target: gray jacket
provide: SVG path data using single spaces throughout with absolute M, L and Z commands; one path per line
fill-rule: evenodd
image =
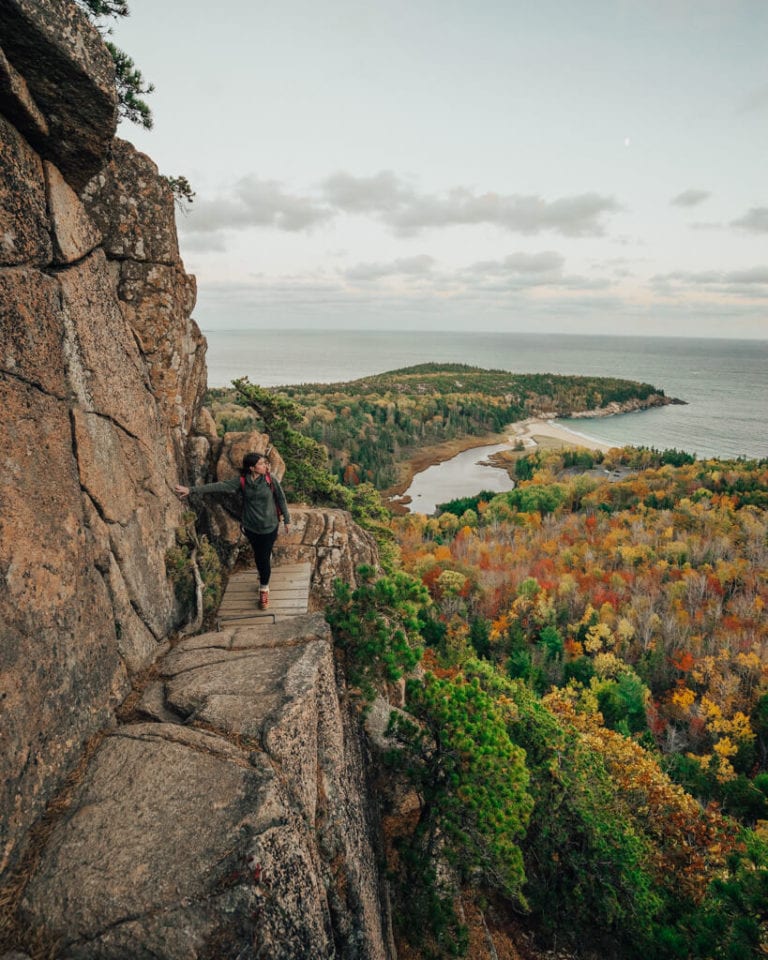
M 224 493 L 235 494 L 243 500 L 242 524 L 245 529 L 258 534 L 271 533 L 277 528 L 279 521 L 277 510 L 278 505 L 286 524 L 290 522 L 290 518 L 286 499 L 280 484 L 274 477 L 270 477 L 271 485 L 261 476 L 247 475 L 244 490 L 242 490 L 240 476 L 227 480 L 193 487 L 191 492 L 200 494 L 213 493 Z

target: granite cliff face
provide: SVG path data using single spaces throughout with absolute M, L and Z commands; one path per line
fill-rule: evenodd
M 19 839 L 37 817 L 89 736 L 110 721 L 112 709 L 128 690 L 128 675 L 153 661 L 158 645 L 180 621 L 164 566 L 180 509 L 172 488 L 183 467 L 183 449 L 205 389 L 205 342 L 190 315 L 195 299 L 194 279 L 185 274 L 178 254 L 171 191 L 150 160 L 115 138 L 116 106 L 112 60 L 98 33 L 70 3 L 0 0 L 0 138 L 0 394 L 2 398 L 0 497 L 0 616 L 2 627 L 3 788 L 0 869 L 14 863 Z
M 53 0 L 0 0 L 0 377 L 2 469 L 0 473 L 0 886 L 22 868 L 15 930 L 59 944 L 57 957 L 196 957 L 297 956 L 389 957 L 391 953 L 366 795 L 362 742 L 338 684 L 327 625 L 311 613 L 289 631 L 227 633 L 189 638 L 171 652 L 168 640 L 186 620 L 165 571 L 183 507 L 172 491 L 179 479 L 212 479 L 252 437 L 219 440 L 201 403 L 205 387 L 205 341 L 191 316 L 196 287 L 179 258 L 171 190 L 150 159 L 115 137 L 116 107 L 112 61 L 99 35 L 72 3 Z M 280 550 L 313 565 L 313 592 L 318 606 L 338 573 L 354 578 L 355 563 L 376 561 L 375 545 L 339 511 L 297 510 L 293 535 Z M 77 787 L 68 786 L 66 812 L 30 860 L 30 833 L 53 800 L 64 810 L 61 790 L 89 742 L 93 756 Z M 227 540 L 234 522 L 224 511 L 211 511 L 210 526 Z M 150 669 L 157 678 L 128 710 L 140 693 L 136 680 Z

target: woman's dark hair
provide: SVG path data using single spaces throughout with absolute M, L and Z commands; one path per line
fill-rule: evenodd
M 243 458 L 241 473 L 242 476 L 246 476 L 250 472 L 251 468 L 257 464 L 260 460 L 264 458 L 264 454 L 256 452 L 252 452 L 246 454 Z

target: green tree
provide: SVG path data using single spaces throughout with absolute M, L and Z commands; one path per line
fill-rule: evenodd
M 482 659 L 489 659 L 491 654 L 490 635 L 490 631 L 491 625 L 490 621 L 482 617 L 477 617 L 471 620 L 468 639 L 474 649 L 477 656 Z
M 129 15 L 129 9 L 126 0 L 77 0 L 80 6 L 90 15 L 95 18 L 108 17 L 125 17 Z
M 153 125 L 153 119 L 150 107 L 142 98 L 154 91 L 154 84 L 146 83 L 141 72 L 136 66 L 132 58 L 114 44 L 107 40 L 106 45 L 112 56 L 115 66 L 115 74 L 120 116 L 146 129 L 151 129 Z
M 419 613 L 429 602 L 428 592 L 422 583 L 404 572 L 396 572 L 389 576 L 377 577 L 375 569 L 369 566 L 360 566 L 357 571 L 359 586 L 353 589 L 348 583 L 337 579 L 334 583 L 334 600 L 325 613 L 336 643 L 344 651 L 348 681 L 357 688 L 366 701 L 374 698 L 377 686 L 397 680 L 417 664 L 422 654 Z
M 765 836 L 748 830 L 742 834 L 741 848 L 730 857 L 728 874 L 713 881 L 699 910 L 694 916 L 691 923 L 695 957 L 705 960 L 750 960 L 768 953 L 768 841 Z
M 523 751 L 513 743 L 508 734 L 509 704 L 495 700 L 484 691 L 478 681 L 461 675 L 443 679 L 427 674 L 423 680 L 408 680 L 407 688 L 408 709 L 415 723 L 401 713 L 392 713 L 389 732 L 396 737 L 404 751 L 392 753 L 392 761 L 405 769 L 420 795 L 421 807 L 418 824 L 403 853 L 406 874 L 400 877 L 405 911 L 404 932 L 412 941 L 420 942 L 427 931 L 440 943 L 442 929 L 453 929 L 446 921 L 454 891 L 439 884 L 437 864 L 442 858 L 455 868 L 460 882 L 478 883 L 525 906 L 523 891 L 525 876 L 519 840 L 524 835 L 533 804 L 528 788 L 529 779 Z
M 301 434 L 293 425 L 301 422 L 303 414 L 298 404 L 291 399 L 251 383 L 245 377 L 232 381 L 237 393 L 237 402 L 252 409 L 260 420 L 271 441 L 279 450 L 286 464 L 286 490 L 297 499 L 305 499 L 312 503 L 324 502 L 347 509 L 352 505 L 349 492 L 333 477 L 328 468 L 327 450 L 314 440 Z
M 523 847 L 527 881 L 525 894 L 540 931 L 562 940 L 595 944 L 605 937 L 624 948 L 621 956 L 639 956 L 654 934 L 663 898 L 654 888 L 652 843 L 638 830 L 619 795 L 599 752 L 587 744 L 582 736 L 550 712 L 533 691 L 522 682 L 505 679 L 489 663 L 477 661 L 464 667 L 465 674 L 479 683 L 488 696 L 513 706 L 505 712 L 510 740 L 525 751 L 534 805 Z
M 114 62 L 119 116 L 150 130 L 153 125 L 151 109 L 142 98 L 154 91 L 154 86 L 146 81 L 130 56 L 110 41 L 104 41 Z M 104 28 L 101 22 L 105 17 L 120 18 L 129 16 L 128 4 L 123 0 L 75 0 L 103 34 L 111 34 L 111 28 Z
M 554 512 L 566 500 L 566 489 L 563 485 L 556 483 L 544 485 L 528 485 L 516 488 L 511 492 L 499 495 L 499 499 L 505 500 L 510 506 L 515 507 L 522 513 L 540 512 L 542 515 Z
M 640 733 L 647 729 L 646 708 L 650 696 L 649 690 L 633 670 L 630 668 L 625 670 L 615 679 L 607 679 L 593 682 L 598 707 L 603 716 L 606 726 L 626 735 Z

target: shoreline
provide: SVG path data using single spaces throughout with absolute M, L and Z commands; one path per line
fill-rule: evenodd
M 604 442 L 574 430 L 555 423 L 551 420 L 544 420 L 531 418 L 510 425 L 509 429 L 514 432 L 513 443 L 518 439 L 522 440 L 526 449 L 532 449 L 541 445 L 536 441 L 537 436 L 555 440 L 565 446 L 578 446 L 593 450 L 607 452 L 616 445 Z
M 505 433 L 491 434 L 481 437 L 477 436 L 457 438 L 420 449 L 408 460 L 399 465 L 400 479 L 380 494 L 384 500 L 402 496 L 411 485 L 414 476 L 430 467 L 451 459 L 460 453 L 480 447 L 504 443 L 515 443 L 507 434 L 505 429 Z M 397 505 L 390 503 L 390 510 Z
M 411 499 L 400 500 L 411 485 L 415 476 L 430 467 L 442 463 L 467 450 L 505 443 L 510 447 L 499 454 L 523 456 L 540 447 L 551 449 L 578 447 L 605 452 L 615 446 L 576 432 L 548 420 L 530 418 L 506 425 L 503 432 L 482 437 L 463 437 L 421 449 L 407 461 L 400 465 L 401 479 L 380 494 L 394 515 L 404 515 L 408 513 L 407 505 Z M 489 466 L 507 470 L 508 464 L 489 462 Z M 516 450 L 514 445 L 520 441 L 523 449 Z

